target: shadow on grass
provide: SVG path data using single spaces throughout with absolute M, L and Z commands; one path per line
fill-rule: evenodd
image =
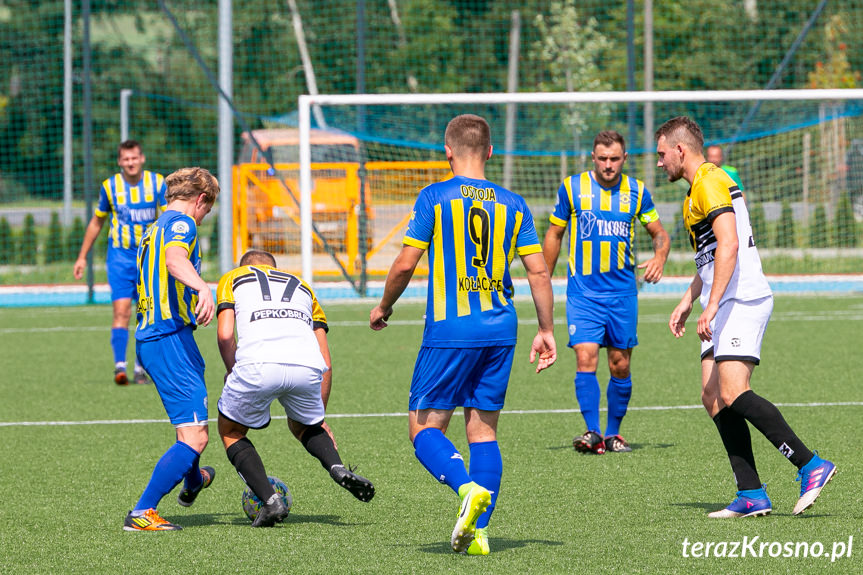
M 250 526 L 251 522 L 243 513 L 220 513 L 216 514 L 205 514 L 187 515 L 174 520 L 183 527 L 192 526 L 203 526 L 223 524 L 246 526 Z M 304 515 L 291 512 L 282 525 L 301 524 L 322 524 L 343 527 L 356 527 L 364 524 L 341 521 L 340 517 L 333 515 Z
M 673 443 L 630 443 L 630 446 L 633 451 L 660 449 L 667 449 L 677 446 Z M 566 445 L 553 445 L 546 448 L 548 450 L 566 450 L 575 451 L 571 443 Z M 585 455 L 595 455 L 592 453 L 588 454 L 582 454 Z M 605 452 L 608 454 L 611 452 Z
M 709 512 L 718 510 L 723 508 L 728 505 L 728 503 L 698 502 L 681 502 L 679 503 L 671 503 L 672 506 L 689 508 L 700 509 Z
M 708 512 L 714 511 L 722 509 L 728 505 L 727 503 L 688 502 L 674 503 L 670 505 L 680 507 L 698 509 Z M 793 517 L 797 520 L 804 518 L 816 518 L 831 517 L 831 514 L 823 513 L 809 513 L 810 510 L 794 517 L 790 511 L 778 512 L 775 509 L 768 515 L 772 517 Z M 764 516 L 757 516 L 750 519 L 756 519 Z
M 490 541 L 491 545 L 491 552 L 496 553 L 528 546 L 539 545 L 551 547 L 562 546 L 564 543 L 560 541 L 556 541 L 532 539 L 524 540 L 518 539 L 496 538 L 492 537 Z M 444 541 L 424 544 L 419 546 L 419 551 L 426 553 L 443 555 L 446 554 L 451 555 L 454 553 L 449 543 Z

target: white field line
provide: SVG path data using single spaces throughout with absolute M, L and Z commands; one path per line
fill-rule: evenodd
M 818 312 L 801 312 L 791 311 L 774 313 L 771 318 L 772 322 L 781 321 L 863 321 L 863 309 L 846 309 L 844 310 L 833 310 Z M 94 332 L 105 331 L 109 329 L 104 325 L 98 326 L 85 326 L 81 327 L 69 326 L 35 327 L 18 327 L 0 328 L 0 335 L 23 333 L 80 332 Z M 668 322 L 668 315 L 662 314 L 648 314 L 640 316 L 639 322 L 647 324 L 663 324 Z M 347 321 L 335 321 L 328 323 L 332 327 L 368 327 L 368 322 L 364 320 L 349 320 Z M 392 320 L 387 323 L 392 326 L 424 326 L 424 319 L 414 319 L 412 320 Z M 535 319 L 529 318 L 522 318 L 517 321 L 521 325 L 535 325 Z M 694 312 L 691 318 L 694 326 L 697 316 Z M 557 317 L 558 324 L 563 323 L 563 318 Z
M 0 422 L 0 427 L 25 427 L 32 426 L 36 427 L 59 426 L 92 425 L 118 425 L 160 423 L 169 423 L 168 419 L 132 419 L 130 420 L 97 420 L 75 421 L 38 421 Z M 326 419 L 355 419 L 378 418 L 407 417 L 407 412 L 391 412 L 385 413 L 326 414 Z M 859 402 L 820 402 L 798 403 L 776 403 L 776 407 L 845 407 L 849 406 L 856 407 L 863 406 L 863 401 Z M 566 414 L 581 413 L 578 409 L 550 409 L 546 410 L 503 410 L 502 415 Z M 700 405 L 682 405 L 680 406 L 629 406 L 628 411 L 664 411 L 697 410 L 704 408 Z M 272 420 L 285 420 L 287 416 L 274 416 Z M 462 411 L 455 411 L 456 416 L 463 415 Z M 607 411 L 604 407 L 600 411 Z

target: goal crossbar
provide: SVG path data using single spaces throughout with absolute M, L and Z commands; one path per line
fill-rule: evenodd
M 298 100 L 298 109 L 300 184 L 301 252 L 303 277 L 308 282 L 313 282 L 312 257 L 312 193 L 310 132 L 312 106 L 364 106 L 454 104 L 517 104 L 540 103 L 572 104 L 579 103 L 636 103 L 766 101 L 834 101 L 863 100 L 863 89 L 814 89 L 809 90 L 738 90 L 716 91 L 655 91 L 539 92 L 494 93 L 358 94 L 329 94 L 301 95 Z

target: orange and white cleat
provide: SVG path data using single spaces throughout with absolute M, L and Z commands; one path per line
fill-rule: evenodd
M 135 516 L 131 510 L 127 515 L 125 520 L 123 529 L 127 531 L 174 531 L 181 530 L 183 527 L 171 523 L 159 516 L 156 510 L 151 508 L 144 511 L 142 515 Z

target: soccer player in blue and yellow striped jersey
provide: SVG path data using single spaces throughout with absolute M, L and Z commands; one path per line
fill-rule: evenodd
M 126 140 L 119 145 L 117 162 L 122 171 L 103 181 L 100 191 L 98 205 L 86 230 L 78 258 L 73 267 L 73 274 L 76 279 L 82 279 L 86 266 L 86 257 L 110 215 L 109 235 L 106 264 L 113 308 L 111 340 L 115 366 L 114 379 L 119 386 L 128 384 L 126 366 L 129 321 L 131 316 L 131 300 L 136 297 L 136 265 L 135 258 L 138 246 L 146 228 L 154 222 L 165 205 L 165 185 L 163 175 L 142 169 L 146 160 L 139 143 L 133 140 Z M 136 363 L 135 370 L 135 382 L 147 384 L 147 377 L 142 367 Z
M 160 531 L 181 529 L 159 516 L 156 509 L 161 499 L 183 480 L 185 484 L 178 497 L 179 505 L 190 506 L 201 490 L 212 482 L 215 472 L 211 467 L 198 467 L 200 456 L 208 441 L 207 391 L 204 376 L 204 361 L 194 340 L 193 332 L 197 325 L 208 325 L 216 311 L 213 294 L 200 275 L 201 258 L 197 230 L 203 219 L 210 211 L 219 193 L 218 181 L 208 171 L 201 168 L 183 168 L 166 177 L 168 203 L 164 212 L 145 233 L 137 253 L 138 291 L 136 350 L 140 362 L 151 376 L 171 422 L 176 430 L 176 441 L 156 464 L 149 483 L 132 511 L 126 516 L 124 530 Z
M 424 188 L 417 198 L 401 251 L 389 271 L 381 303 L 370 312 L 370 326 L 375 330 L 383 329 L 422 255 L 428 250 L 430 270 L 424 336 L 411 383 L 409 403 L 409 433 L 418 459 L 435 478 L 449 486 L 462 500 L 459 517 L 450 539 L 454 551 L 485 556 L 489 553 L 487 526 L 500 489 L 502 465 L 496 434 L 499 413 L 502 409 L 513 359 L 517 325 L 509 266 L 517 253 L 525 266 L 540 325 L 530 352 L 531 363 L 539 356 L 537 372 L 551 366 L 557 358 L 552 323 L 553 298 L 550 280 L 529 209 L 522 197 L 485 179 L 485 165 L 492 153 L 489 124 L 477 115 L 461 115 L 450 121 L 445 132 L 445 152 L 455 177 Z M 470 446 L 470 470 L 466 470 L 462 456 L 444 434 L 456 406 L 464 406 L 467 438 Z
M 574 349 L 577 360 L 575 394 L 588 431 L 572 440 L 576 451 L 601 454 L 607 451 L 625 452 L 631 450 L 619 431 L 631 396 L 632 382 L 630 368 L 632 348 L 637 345 L 637 321 L 638 309 L 634 246 L 636 221 L 645 226 L 653 241 L 654 257 L 637 266 L 645 270 L 644 281 L 659 282 L 670 247 L 669 238 L 660 221 L 649 192 L 641 181 L 621 173 L 627 156 L 623 137 L 615 131 L 602 131 L 595 137 L 592 155 L 594 169 L 567 178 L 560 186 L 543 247 L 546 262 L 552 274 L 559 255 L 565 231 L 569 226 L 569 240 L 567 300 L 568 345 Z M 600 389 L 596 374 L 600 347 L 606 347 L 610 378 L 607 389 L 608 417 L 604 435 L 600 434 Z

